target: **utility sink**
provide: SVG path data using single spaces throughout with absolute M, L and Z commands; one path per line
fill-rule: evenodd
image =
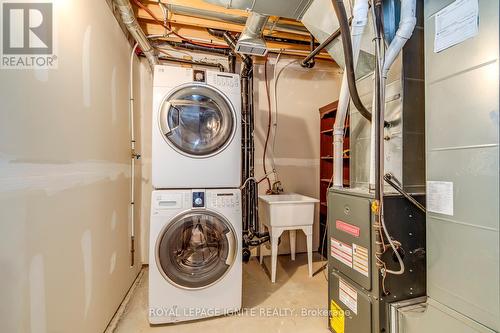
M 294 193 L 289 194 L 271 195 L 263 195 L 259 196 L 259 217 L 263 227 L 269 230 L 271 246 L 271 280 L 274 284 L 276 280 L 277 259 L 279 238 L 284 231 L 289 232 L 290 242 L 290 251 L 292 260 L 295 260 L 295 252 L 296 230 L 302 230 L 306 236 L 309 276 L 312 277 L 312 247 L 313 225 L 315 213 L 315 203 L 320 201 L 317 199 Z M 263 250 L 261 245 L 259 251 L 260 263 L 263 264 Z
M 259 204 L 260 218 L 263 219 L 263 223 L 272 227 L 277 226 L 281 226 L 285 227 L 294 226 L 312 225 L 314 220 L 314 213 L 315 203 L 320 202 L 317 199 L 294 193 L 288 193 L 290 194 L 268 195 L 259 195 Z

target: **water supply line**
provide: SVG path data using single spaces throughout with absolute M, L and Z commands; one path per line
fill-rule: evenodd
M 133 10 L 130 4 L 129 0 L 113 0 L 120 14 L 122 21 L 125 25 L 132 36 L 146 57 L 153 71 L 155 64 L 156 66 L 159 62 L 155 49 L 151 45 L 149 41 L 141 28 L 136 18 Z
M 131 51 L 129 67 L 129 122 L 131 158 L 131 162 L 130 175 L 131 179 L 130 194 L 130 246 L 131 266 L 135 266 L 135 164 L 136 160 L 140 158 L 140 154 L 136 152 L 135 142 L 134 102 L 133 69 L 133 65 L 135 53 L 139 43 L 135 43 L 135 44 Z
M 348 61 L 353 67 L 350 73 L 354 73 L 354 68 L 356 67 L 360 51 L 361 41 L 362 35 L 368 20 L 368 0 L 358 0 L 355 4 L 353 10 L 352 28 L 349 39 L 346 31 L 343 32 L 343 38 L 344 50 L 351 49 L 352 52 L 344 52 L 346 60 L 346 67 L 344 71 L 341 87 L 338 106 L 333 131 L 333 139 L 334 143 L 333 152 L 334 159 L 333 176 L 333 186 L 338 187 L 343 187 L 343 155 L 344 133 L 344 127 L 350 99 L 349 76 Z M 336 11 L 341 12 L 342 10 L 338 9 L 339 5 L 333 0 Z M 346 39 L 351 46 L 352 39 L 352 48 L 346 47 Z

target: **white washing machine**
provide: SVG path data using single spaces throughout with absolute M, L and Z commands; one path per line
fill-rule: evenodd
M 241 256 L 242 230 L 242 223 L 240 191 L 236 189 L 217 189 L 195 190 L 182 189 L 153 191 L 150 233 L 149 288 L 149 320 L 151 324 L 170 323 L 226 314 L 237 311 L 241 308 L 242 294 L 242 260 Z
M 174 188 L 194 188 L 239 187 L 241 182 L 241 96 L 239 75 L 213 71 L 198 70 L 189 68 L 159 65 L 154 70 L 152 146 L 152 184 L 155 189 Z

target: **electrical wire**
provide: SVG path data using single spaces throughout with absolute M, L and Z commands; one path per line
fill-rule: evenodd
M 133 0 L 136 6 L 137 6 L 142 9 L 158 24 L 164 27 L 169 33 L 174 35 L 179 38 L 183 41 L 190 44 L 208 47 L 217 48 L 222 48 L 226 49 L 229 47 L 225 46 L 199 42 L 187 38 L 182 36 L 176 32 L 171 29 L 170 24 L 166 24 L 156 17 L 156 15 L 139 0 Z
M 273 131 L 272 146 L 272 150 L 271 161 L 273 169 L 276 170 L 275 157 L 275 144 L 277 131 L 278 121 L 278 104 L 277 99 L 278 101 L 277 94 L 277 71 L 276 73 L 283 49 L 280 50 L 276 58 L 273 70 L 273 75 L 274 85 L 273 89 L 274 105 L 274 114 Z M 279 181 L 279 177 L 277 173 L 275 173 L 275 181 Z
M 240 189 L 244 189 L 249 181 L 254 181 L 257 185 L 259 184 L 266 179 L 268 179 L 269 175 L 273 173 L 274 172 L 270 172 L 266 174 L 260 179 L 258 179 L 254 177 L 253 176 L 246 179 L 240 187 Z
M 278 71 L 278 66 L 282 53 L 285 49 L 281 49 L 277 56 L 276 61 L 274 65 L 273 75 L 274 81 L 274 92 L 273 96 L 274 98 L 274 116 L 273 130 L 272 147 L 272 153 L 271 160 L 274 171 L 275 181 L 279 181 L 279 176 L 276 168 L 275 159 L 275 148 L 278 126 L 278 85 L 279 79 L 283 71 L 292 64 L 300 62 L 299 58 L 288 63 L 284 66 Z
M 268 121 L 266 135 L 262 159 L 264 173 L 267 174 L 266 157 L 267 150 L 270 133 L 271 129 L 272 115 L 271 101 L 270 96 L 267 67 L 268 61 L 268 56 L 266 56 L 264 64 L 264 74 L 266 94 L 268 106 Z M 266 176 L 268 188 L 267 192 L 271 192 L 271 183 L 270 179 Z M 273 171 L 274 173 L 274 166 Z

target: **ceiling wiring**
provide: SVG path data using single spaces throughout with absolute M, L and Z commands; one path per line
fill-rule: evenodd
M 157 23 L 165 28 L 171 34 L 179 38 L 183 41 L 187 43 L 188 43 L 201 46 L 217 48 L 222 48 L 227 49 L 228 47 L 227 46 L 211 44 L 208 43 L 198 42 L 188 38 L 184 37 L 173 30 L 171 29 L 170 25 L 163 22 L 148 8 L 139 0 L 133 0 L 133 1 L 136 5 L 137 6 L 142 9 Z

